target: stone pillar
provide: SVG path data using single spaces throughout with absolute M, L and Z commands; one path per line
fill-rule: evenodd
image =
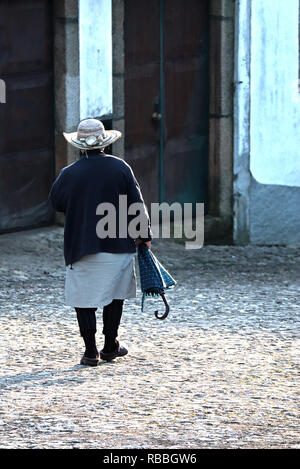
M 79 120 L 80 101 L 79 78 L 79 37 L 78 14 L 78 0 L 54 0 L 55 33 L 54 46 L 55 92 L 55 149 L 56 175 L 65 166 L 74 161 L 77 157 L 78 151 L 68 144 L 65 140 L 62 134 L 63 131 L 71 132 L 76 130 Z
M 234 0 L 211 0 L 210 5 L 210 94 L 209 115 L 210 133 L 209 168 L 209 214 L 214 217 L 224 218 L 232 223 L 233 166 L 233 81 L 234 59 Z
M 77 150 L 67 143 L 62 134 L 63 131 L 71 132 L 76 130 L 79 121 L 80 107 L 79 68 L 79 36 L 78 13 L 78 0 L 54 0 L 54 62 L 55 84 L 55 171 L 57 176 L 60 170 L 75 160 L 78 154 Z M 55 221 L 59 224 L 63 224 L 64 220 L 64 216 L 60 213 L 56 213 Z
M 125 62 L 124 41 L 124 0 L 112 0 L 112 43 L 113 65 L 113 107 L 112 126 L 113 128 L 122 132 L 123 136 L 114 144 L 112 153 L 118 157 L 125 158 L 125 108 L 124 85 Z

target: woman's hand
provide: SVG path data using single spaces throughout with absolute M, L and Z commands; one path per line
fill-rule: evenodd
M 151 241 L 142 241 L 141 239 L 137 239 L 135 243 L 136 244 L 136 248 L 137 247 L 142 243 L 146 244 L 149 250 L 150 248 L 151 250 Z

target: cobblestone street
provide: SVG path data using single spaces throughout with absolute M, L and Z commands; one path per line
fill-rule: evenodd
M 163 310 L 162 300 L 147 299 L 144 312 L 140 312 L 141 296 L 126 302 L 119 336 L 121 343 L 129 347 L 129 354 L 110 363 L 102 362 L 95 369 L 78 365 L 83 351 L 83 344 L 78 329 L 75 312 L 64 304 L 63 227 L 50 227 L 1 235 L 0 293 L 1 351 L 0 448 L 300 448 L 299 429 L 299 317 L 300 310 L 299 263 L 300 248 L 292 246 L 205 246 L 199 250 L 185 250 L 183 245 L 164 240 L 154 240 L 151 249 L 179 283 L 175 289 L 167 293 L 171 311 L 166 321 L 158 321 L 153 314 L 158 305 Z M 98 310 L 98 348 L 102 347 L 102 316 Z

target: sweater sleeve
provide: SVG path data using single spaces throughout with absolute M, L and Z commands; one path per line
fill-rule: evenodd
M 64 175 L 63 170 L 61 170 L 58 177 L 57 178 L 54 182 L 52 186 L 48 197 L 50 200 L 52 205 L 56 211 L 65 213 L 66 209 L 67 200 L 66 189 L 64 182 Z
M 132 170 L 128 164 L 128 183 L 127 188 L 128 206 L 133 203 L 141 203 L 143 207 L 143 213 L 147 221 L 148 236 L 145 238 L 140 237 L 138 238 L 144 241 L 151 241 L 153 236 L 151 229 L 151 224 L 150 219 L 147 208 L 144 201 L 139 184 L 136 179 Z

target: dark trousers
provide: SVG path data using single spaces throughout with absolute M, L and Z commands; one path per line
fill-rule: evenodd
M 118 330 L 120 323 L 123 310 L 123 306 L 124 300 L 119 300 L 115 299 L 108 305 L 103 308 L 103 333 L 107 338 L 115 339 L 118 335 Z M 84 336 L 87 332 L 95 334 L 97 330 L 96 325 L 96 312 L 97 308 L 76 308 L 77 318 L 79 326 L 81 336 Z

